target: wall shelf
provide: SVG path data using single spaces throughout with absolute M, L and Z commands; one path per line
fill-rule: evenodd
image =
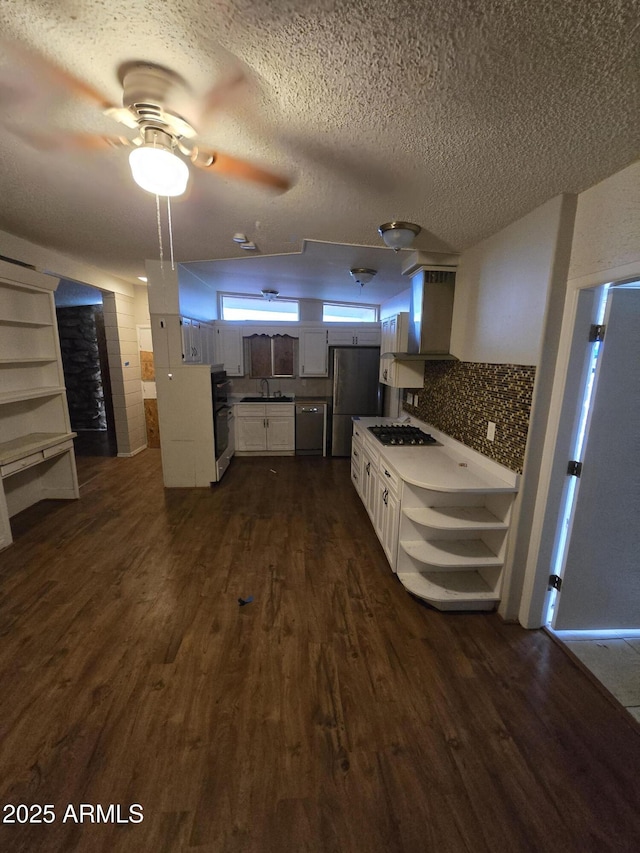
M 57 330 L 55 306 L 49 278 L 32 272 L 22 282 L 20 270 L 5 272 L 7 265 L 1 265 L 6 277 L 0 279 L 0 374 L 3 389 L 0 393 L 0 433 L 3 439 L 0 446 L 0 550 L 12 543 L 10 518 L 42 499 L 77 499 L 79 495 L 73 443 L 75 433 L 71 432 Z M 34 281 L 43 283 L 40 288 Z

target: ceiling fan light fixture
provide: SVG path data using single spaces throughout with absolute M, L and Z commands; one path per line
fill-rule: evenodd
M 268 301 L 272 301 L 276 299 L 279 294 L 278 290 L 267 288 L 261 289 L 262 297 Z
M 377 230 L 387 246 L 397 252 L 402 249 L 410 247 L 414 239 L 421 232 L 421 227 L 413 223 L 398 221 L 391 221 L 380 226 Z
M 368 268 L 350 268 L 350 274 L 358 285 L 361 287 L 370 282 L 377 273 L 376 270 Z
M 130 167 L 134 181 L 143 189 L 155 195 L 173 197 L 182 195 L 186 189 L 189 177 L 189 170 L 187 164 L 172 151 L 172 139 L 170 135 L 156 128 L 146 128 L 145 133 L 144 143 L 130 152 L 129 159 Z

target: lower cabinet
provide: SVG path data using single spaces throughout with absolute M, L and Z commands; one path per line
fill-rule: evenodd
M 456 468 L 460 463 L 447 456 L 437 467 L 441 470 L 451 467 L 444 480 L 426 469 L 425 479 L 434 480 L 435 488 L 417 485 L 401 478 L 387 462 L 383 453 L 364 432 L 364 428 L 354 424 L 352 443 L 351 476 L 392 569 L 409 592 L 441 610 L 492 610 L 500 600 L 503 570 L 512 504 L 516 488 L 505 481 L 503 485 L 479 484 L 476 475 L 472 487 L 456 481 Z
M 235 406 L 236 453 L 244 454 L 254 453 L 258 455 L 278 454 L 291 455 L 295 454 L 295 420 L 294 405 L 286 403 L 265 404 L 257 403 L 240 403 Z
M 351 468 L 352 479 L 370 517 L 372 524 L 384 550 L 391 567 L 395 572 L 396 564 L 400 507 L 400 481 L 397 474 L 382 460 L 377 449 L 367 438 L 361 439 L 354 430 L 352 445 Z

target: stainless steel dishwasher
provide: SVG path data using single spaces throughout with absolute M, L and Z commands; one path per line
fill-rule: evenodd
M 322 404 L 308 404 L 298 403 L 295 407 L 295 449 L 296 455 L 325 455 L 325 442 L 326 406 Z

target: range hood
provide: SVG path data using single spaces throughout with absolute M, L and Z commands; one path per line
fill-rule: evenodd
M 412 256 L 402 273 L 411 276 L 411 288 L 407 353 L 393 353 L 394 357 L 401 360 L 457 360 L 449 353 L 457 260 L 457 256 L 417 252 Z

